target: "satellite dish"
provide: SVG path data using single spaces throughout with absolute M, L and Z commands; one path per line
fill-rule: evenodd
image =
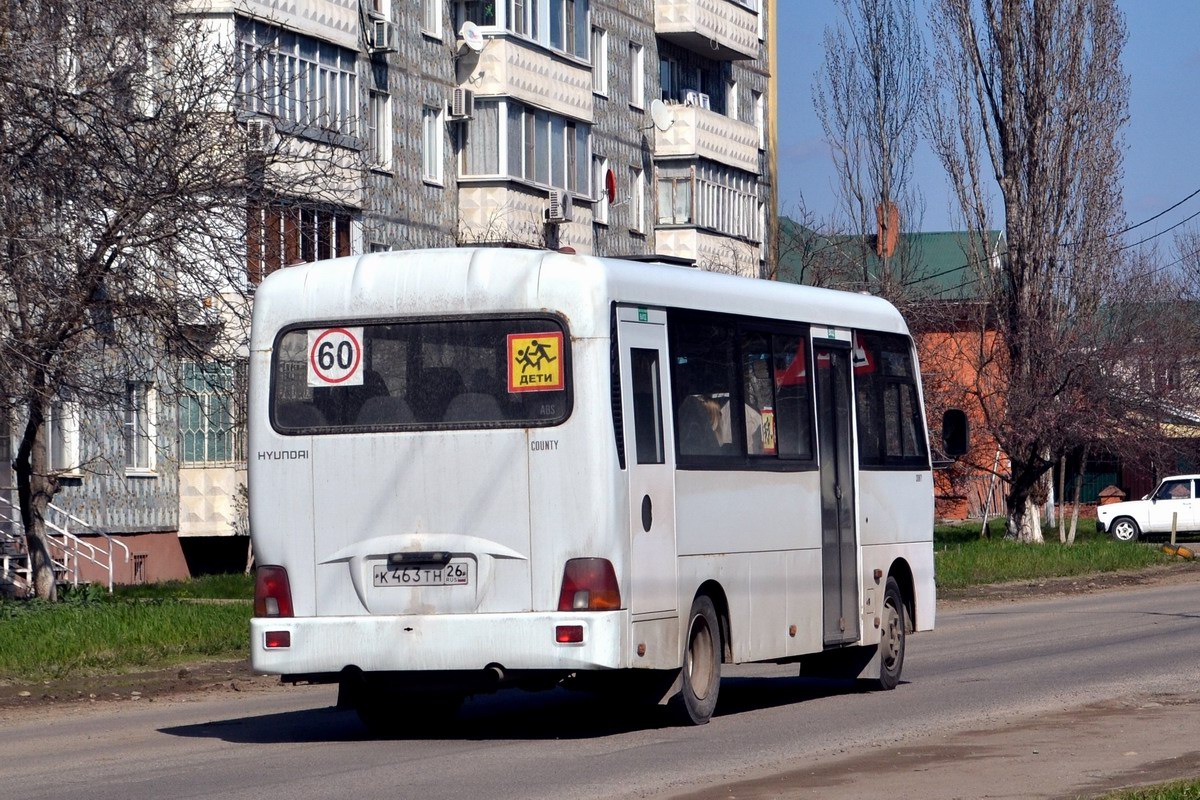
M 612 169 L 607 169 L 605 176 L 605 191 L 609 203 L 615 202 L 616 190 L 616 180 L 615 175 Z
M 480 52 L 484 47 L 486 43 L 484 38 L 477 25 L 470 21 L 465 21 L 462 25 L 459 32 L 459 36 L 467 47 L 474 52 Z
M 655 99 L 650 104 L 650 114 L 654 127 L 664 132 L 670 128 L 674 121 L 674 116 L 665 104 L 659 99 Z

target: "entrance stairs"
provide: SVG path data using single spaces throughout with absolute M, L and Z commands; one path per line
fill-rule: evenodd
M 86 568 L 93 576 L 97 571 L 105 576 L 109 593 L 113 591 L 116 556 L 122 555 L 126 564 L 130 559 L 130 550 L 125 544 L 58 506 L 49 504 L 45 522 L 46 537 L 56 578 L 60 585 L 76 585 L 89 582 L 81 578 L 81 567 L 89 563 L 98 569 Z M 18 508 L 12 499 L 17 493 L 10 487 L 0 487 L 0 597 L 28 597 L 33 590 L 30 562 Z

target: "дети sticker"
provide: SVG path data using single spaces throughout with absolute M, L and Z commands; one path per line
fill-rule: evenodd
M 509 334 L 507 339 L 508 347 L 508 389 L 509 393 L 536 391 L 556 391 L 564 388 L 563 353 L 563 333 L 557 332 Z

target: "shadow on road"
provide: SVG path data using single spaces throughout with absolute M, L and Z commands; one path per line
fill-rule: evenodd
M 414 722 L 413 731 L 401 739 L 422 740 L 553 740 L 602 737 L 636 731 L 668 728 L 681 724 L 673 706 L 631 706 L 604 696 L 557 689 L 539 694 L 513 690 L 468 699 L 455 719 L 445 721 Z M 257 744 L 359 741 L 373 738 L 352 711 L 328 707 L 210 721 L 200 724 L 163 728 L 160 732 L 173 736 L 218 739 L 232 743 Z M 782 677 L 729 677 L 722 680 L 720 700 L 715 717 L 719 718 L 862 691 L 856 682 Z

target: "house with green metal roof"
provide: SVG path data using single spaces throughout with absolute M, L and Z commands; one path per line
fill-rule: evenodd
M 972 245 L 970 234 L 962 231 L 906 233 L 900 236 L 895 250 L 889 257 L 905 293 L 915 298 L 960 302 L 980 300 L 981 285 L 975 264 L 985 263 L 993 270 L 998 270 L 1004 247 L 1003 232 L 994 230 L 987 233 L 987 245 L 982 248 Z M 885 260 L 881 254 L 877 235 L 826 235 L 785 217 L 780 219 L 779 257 L 776 278 L 782 281 L 870 291 L 871 285 L 885 271 Z M 968 255 L 974 250 L 982 250 L 974 259 Z

